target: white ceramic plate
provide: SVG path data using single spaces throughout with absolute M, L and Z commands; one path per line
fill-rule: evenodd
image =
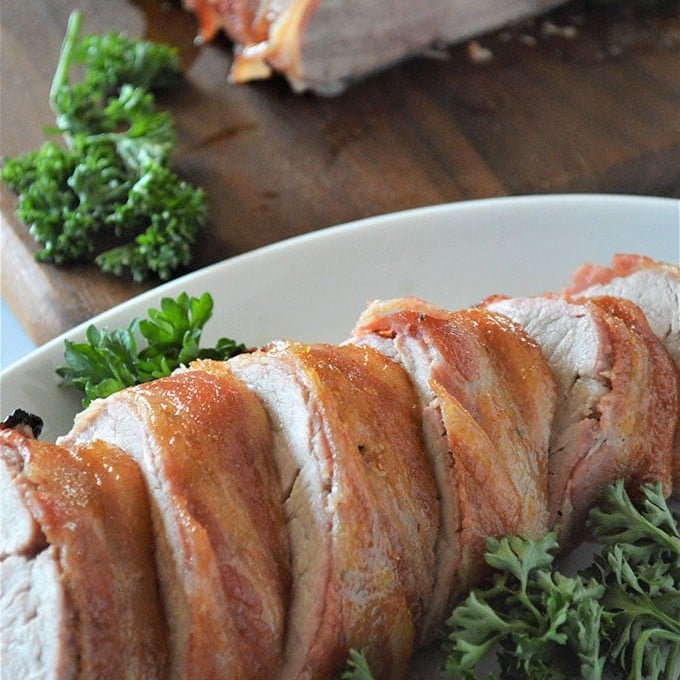
M 568 195 L 506 198 L 464 202 L 402 212 L 334 227 L 272 245 L 209 267 L 152 290 L 91 320 L 98 326 L 121 327 L 158 304 L 161 297 L 210 292 L 215 300 L 214 316 L 205 329 L 205 345 L 224 335 L 255 346 L 280 337 L 308 341 L 343 341 L 369 299 L 416 295 L 451 309 L 468 306 L 493 293 L 536 294 L 566 285 L 572 271 L 584 261 L 607 264 L 616 252 L 630 252 L 676 263 L 680 256 L 680 202 L 670 199 L 591 195 Z M 54 369 L 63 363 L 63 338 L 82 338 L 86 323 L 40 348 L 2 373 L 0 377 L 0 403 L 2 417 L 19 407 L 42 416 L 46 423 L 43 438 L 52 439 L 68 430 L 80 403 L 79 396 L 61 388 Z

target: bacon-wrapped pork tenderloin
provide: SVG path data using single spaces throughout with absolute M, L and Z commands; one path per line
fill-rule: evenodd
M 360 318 L 352 336 L 353 343 L 372 346 L 401 363 L 409 374 L 418 393 L 431 464 L 435 471 L 442 505 L 442 525 L 438 545 L 438 572 L 435 601 L 430 609 L 428 633 L 434 633 L 453 604 L 478 578 L 482 569 L 486 537 L 520 533 L 536 537 L 548 531 L 547 450 L 556 397 L 554 380 L 538 346 L 505 317 L 478 308 L 451 313 L 413 297 L 372 303 Z
M 210 41 L 222 29 L 235 44 L 235 55 L 230 79 L 240 82 L 269 77 L 273 71 L 284 74 L 295 90 L 312 90 L 320 94 L 337 94 L 352 80 L 381 69 L 407 57 L 424 52 L 433 46 L 450 44 L 528 16 L 539 14 L 561 4 L 564 0 L 432 0 L 427 2 L 363 0 L 184 0 L 184 6 L 198 16 L 202 38 Z
M 101 442 L 67 448 L 35 439 L 13 428 L 0 429 L 0 479 L 3 523 L 0 544 L 0 570 L 2 577 L 2 621 L 0 633 L 3 678 L 49 677 L 54 678 L 126 679 L 166 677 L 167 651 L 164 614 L 161 607 L 153 555 L 153 543 L 146 488 L 137 465 L 120 451 Z
M 557 527 L 563 543 L 574 538 L 603 486 L 623 476 L 633 491 L 643 482 L 660 480 L 667 494 L 680 480 L 678 344 L 678 267 L 634 256 L 618 256 L 611 268 L 586 268 L 576 275 L 569 293 L 517 298 L 494 297 L 473 308 L 450 312 L 416 298 L 374 302 L 360 317 L 349 340 L 339 345 L 281 341 L 224 362 L 201 360 L 166 377 L 98 399 L 76 417 L 72 430 L 53 444 L 41 442 L 17 424 L 0 427 L 0 547 L 3 677 L 172 678 L 326 680 L 339 672 L 351 647 L 364 649 L 376 678 L 404 678 L 413 652 L 432 639 L 453 605 L 482 574 L 485 538 L 519 533 L 535 537 Z M 238 5 L 250 22 L 267 21 L 256 2 Z
M 351 647 L 364 648 L 377 677 L 401 677 L 406 673 L 413 646 L 431 602 L 434 577 L 434 551 L 439 525 L 439 511 L 435 483 L 422 442 L 420 418 L 415 394 L 401 367 L 370 348 L 276 343 L 264 351 L 238 356 L 228 362 L 228 368 L 258 394 L 269 414 L 276 439 L 275 453 L 285 493 L 293 564 L 294 593 L 289 619 L 289 640 L 284 678 L 327 678 L 337 671 Z
M 152 520 L 157 541 L 156 560 L 170 629 L 171 655 L 170 678 L 275 678 L 282 661 L 289 588 L 288 552 L 278 479 L 271 460 L 272 437 L 265 412 L 255 397 L 235 378 L 197 370 L 184 372 L 112 394 L 106 399 L 96 400 L 76 418 L 72 431 L 59 440 L 64 446 L 101 440 L 117 445 L 140 465 L 150 491 Z

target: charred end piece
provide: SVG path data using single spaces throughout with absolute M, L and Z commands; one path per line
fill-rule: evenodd
M 319 5 L 319 0 L 287 0 L 283 3 L 255 2 L 234 4 L 231 0 L 184 0 L 184 6 L 195 13 L 199 23 L 201 38 L 208 41 L 213 40 L 221 30 L 235 43 L 234 58 L 229 76 L 230 80 L 239 83 L 268 78 L 276 71 L 285 74 L 295 89 L 305 89 L 308 80 L 303 62 L 302 52 L 303 48 L 302 40 L 309 21 Z
M 23 434 L 28 437 L 37 439 L 41 434 L 44 423 L 41 417 L 21 409 L 16 409 L 0 423 L 0 429 L 14 429 L 19 431 Z

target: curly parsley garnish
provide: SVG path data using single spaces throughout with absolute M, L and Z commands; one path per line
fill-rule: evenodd
M 82 15 L 76 11 L 71 15 L 51 89 L 50 102 L 56 116 L 55 134 L 61 134 L 61 142 L 47 140 L 39 150 L 5 161 L 0 177 L 18 196 L 18 214 L 42 248 L 36 256 L 37 260 L 61 265 L 94 260 L 103 271 L 141 281 L 154 275 L 163 280 L 189 264 L 197 235 L 208 214 L 204 192 L 181 180 L 171 167 L 171 157 L 177 141 L 172 116 L 157 110 L 153 92 L 174 85 L 182 80 L 177 51 L 169 46 L 129 38 L 119 33 L 81 36 Z M 71 76 L 77 70 L 81 78 L 73 82 Z
M 486 560 L 495 570 L 490 586 L 474 590 L 449 618 L 445 674 L 452 678 L 474 678 L 478 664 L 495 649 L 502 677 L 539 679 L 624 677 L 633 680 L 667 680 L 680 677 L 680 535 L 677 522 L 666 503 L 659 483 L 642 486 L 643 501 L 638 509 L 626 493 L 622 480 L 606 488 L 601 505 L 590 513 L 590 523 L 596 537 L 605 545 L 592 566 L 572 578 L 553 568 L 553 558 L 558 546 L 554 533 L 535 540 L 518 537 L 489 539 Z

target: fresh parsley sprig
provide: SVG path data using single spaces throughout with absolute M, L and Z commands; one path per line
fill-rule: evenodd
M 61 134 L 61 143 L 49 140 L 38 150 L 4 162 L 0 177 L 18 196 L 18 216 L 30 229 L 31 234 L 42 247 L 36 259 L 61 265 L 93 260 L 106 272 L 142 281 L 152 276 L 165 280 L 190 263 L 197 236 L 208 215 L 204 192 L 183 181 L 170 166 L 177 139 L 172 116 L 157 110 L 153 92 L 176 84 L 182 78 L 176 49 L 113 32 L 106 35 L 81 35 L 83 15 L 76 11 L 71 15 L 50 92 L 50 102 L 57 118 L 53 134 Z
M 551 533 L 535 540 L 514 536 L 488 540 L 487 562 L 496 570 L 489 589 L 473 591 L 463 604 L 456 608 L 447 623 L 451 631 L 448 637 L 446 671 L 449 677 L 474 677 L 473 671 L 487 653 L 498 646 L 504 677 L 559 678 L 600 678 L 601 672 L 598 631 L 603 610 L 596 602 L 605 589 L 593 580 L 584 581 L 579 578 L 570 578 L 551 568 L 558 545 L 555 534 Z
M 102 398 L 127 387 L 169 375 L 178 367 L 200 358 L 223 360 L 247 350 L 245 346 L 229 338 L 220 338 L 213 348 L 200 348 L 200 339 L 204 325 L 212 317 L 213 299 L 209 293 L 204 293 L 198 298 L 182 293 L 175 299 L 167 297 L 161 300 L 159 309 L 148 309 L 148 318 L 133 320 L 127 328 L 111 330 L 90 325 L 86 332 L 86 342 L 65 341 L 64 357 L 66 365 L 56 369 L 64 384 L 74 386 L 85 393 L 84 405 L 97 398 Z
M 364 651 L 353 648 L 349 650 L 348 658 L 339 678 L 341 680 L 375 680 Z
M 673 516 L 664 499 L 660 484 L 643 485 L 641 507 L 635 507 L 620 481 L 606 489 L 601 506 L 591 512 L 590 519 L 596 537 L 607 545 L 588 572 L 606 586 L 601 602 L 610 615 L 605 633 L 611 642 L 609 654 L 611 663 L 626 671 L 631 680 L 665 680 L 680 678 L 680 531 L 677 517 Z
M 590 525 L 604 548 L 589 568 L 571 578 L 554 569 L 553 559 L 559 547 L 553 533 L 535 540 L 519 537 L 489 539 L 486 560 L 495 570 L 488 588 L 476 589 L 455 609 L 448 622 L 445 673 L 450 678 L 474 678 L 478 665 L 495 649 L 502 678 L 574 678 L 601 679 L 606 670 L 631 680 L 667 680 L 680 678 L 680 532 L 677 519 L 668 508 L 659 483 L 642 486 L 642 501 L 637 507 L 627 493 L 621 480 L 605 489 L 600 506 L 590 513 Z

